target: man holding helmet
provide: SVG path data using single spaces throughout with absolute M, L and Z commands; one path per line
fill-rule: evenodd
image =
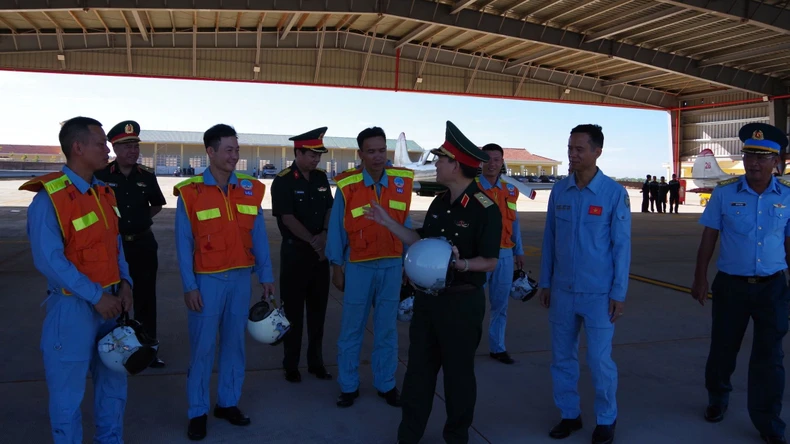
M 414 309 L 409 332 L 410 342 L 408 365 L 403 387 L 403 414 L 397 439 L 402 443 L 417 443 L 422 438 L 431 411 L 438 370 L 443 367 L 446 398 L 447 419 L 443 432 L 444 440 L 449 443 L 468 443 L 468 428 L 473 420 L 477 389 L 474 368 L 475 352 L 481 339 L 486 304 L 484 290 L 487 273 L 496 270 L 503 219 L 497 207 L 479 188 L 474 180 L 481 163 L 490 158 L 467 138 L 448 120 L 444 145 L 431 152 L 439 157 L 436 163 L 437 182 L 448 188 L 434 199 L 426 214 L 424 226 L 414 231 L 398 223 L 377 203 L 366 211 L 366 217 L 384 226 L 410 247 L 407 261 L 441 261 L 427 267 L 435 269 L 454 269 L 441 289 L 431 290 L 420 286 L 414 301 Z M 414 245 L 421 239 L 444 237 L 453 243 L 451 267 L 444 256 Z M 410 275 L 410 279 L 422 280 L 420 276 Z M 427 257 L 413 257 L 424 251 Z
M 111 370 L 99 358 L 96 340 L 114 329 L 117 315 L 132 309 L 132 282 L 124 255 L 118 225 L 118 210 L 114 193 L 110 187 L 95 178 L 94 174 L 107 165 L 109 152 L 106 136 L 99 121 L 85 117 L 76 117 L 64 122 L 59 134 L 60 145 L 67 161 L 61 172 L 56 172 L 35 178 L 22 185 L 19 189 L 37 193 L 28 209 L 27 231 L 35 266 L 47 279 L 47 314 L 44 321 L 41 342 L 49 400 L 49 412 L 54 444 L 69 444 L 83 441 L 81 407 L 89 368 L 94 386 L 94 411 L 96 430 L 93 441 L 98 443 L 123 442 L 123 419 L 127 395 L 127 377 L 125 373 Z
M 187 379 L 189 410 L 188 437 L 194 441 L 206 437 L 206 424 L 210 401 L 209 391 L 218 328 L 220 332 L 218 383 L 218 400 L 213 413 L 215 417 L 228 420 L 232 425 L 247 426 L 251 420 L 237 407 L 245 374 L 245 337 L 251 292 L 249 275 L 254 271 L 263 288 L 264 297 L 274 294 L 274 282 L 267 235 L 261 205 L 266 187 L 254 177 L 234 172 L 240 155 L 237 132 L 229 125 L 219 124 L 204 132 L 204 144 L 211 165 L 202 173 L 174 186 L 174 195 L 178 197 L 175 225 L 176 248 L 188 314 L 190 349 L 190 362 Z

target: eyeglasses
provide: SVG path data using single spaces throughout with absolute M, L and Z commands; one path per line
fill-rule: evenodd
M 778 157 L 773 154 L 764 155 L 766 154 L 743 153 L 742 157 L 743 161 L 762 163 L 769 163 Z

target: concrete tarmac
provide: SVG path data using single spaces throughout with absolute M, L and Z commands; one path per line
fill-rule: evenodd
M 746 408 L 746 379 L 752 334 L 748 329 L 732 380 L 734 389 L 725 421 L 711 425 L 702 418 L 707 399 L 704 383 L 704 368 L 710 340 L 710 302 L 702 307 L 681 289 L 690 286 L 701 228 L 697 222 L 701 209 L 691 195 L 688 204 L 680 206 L 681 215 L 640 213 L 641 194 L 630 189 L 633 217 L 631 274 L 625 314 L 617 323 L 613 355 L 619 370 L 617 443 L 635 444 L 672 443 L 760 443 L 759 435 L 751 425 Z M 319 381 L 307 373 L 303 347 L 301 384 L 285 382 L 281 368 L 282 348 L 266 346 L 247 339 L 247 371 L 240 408 L 252 418 L 252 425 L 240 428 L 209 416 L 207 443 L 394 443 L 401 414 L 375 395 L 370 366 L 373 337 L 371 320 L 361 349 L 361 396 L 350 409 L 336 408 L 337 381 Z M 0 443 L 51 443 L 47 403 L 48 397 L 39 345 L 47 282 L 34 267 L 26 235 L 27 207 L 34 194 L 16 191 L 22 180 L 0 181 L 0 355 L 6 357 L 0 371 Z M 487 315 L 476 364 L 478 398 L 470 443 L 553 443 L 547 432 L 561 418 L 552 398 L 550 333 L 546 310 L 534 301 L 510 303 L 506 344 L 516 363 L 508 367 L 488 357 Z M 185 382 L 189 356 L 186 315 L 173 240 L 174 200 L 171 187 L 182 178 L 160 177 L 160 182 L 168 203 L 153 225 L 159 245 L 158 301 L 161 354 L 168 367 L 148 370 L 130 379 L 124 437 L 126 443 L 186 443 L 187 407 Z M 520 220 L 528 268 L 536 278 L 540 272 L 540 252 L 548 191 L 539 191 L 535 202 L 523 197 L 519 200 Z M 585 427 L 562 442 L 587 443 L 595 426 L 594 393 L 585 357 L 585 336 L 582 330 L 580 342 L 581 379 L 579 385 Z M 336 376 L 336 347 L 344 295 L 332 287 L 325 328 L 324 355 L 329 372 Z M 446 415 L 441 373 L 434 398 L 434 408 L 422 443 L 443 443 L 441 432 Z M 270 211 L 268 192 L 264 204 L 275 275 L 279 272 L 280 237 Z M 399 362 L 396 385 L 401 388 L 408 355 L 408 324 L 399 323 Z M 84 442 L 90 442 L 94 430 L 91 383 L 87 384 L 83 406 Z M 413 212 L 414 223 L 421 223 L 431 198 L 414 197 Z M 640 278 L 674 284 L 678 290 L 636 279 Z M 212 403 L 216 401 L 216 374 L 212 381 Z M 716 272 L 715 259 L 710 268 L 710 281 Z

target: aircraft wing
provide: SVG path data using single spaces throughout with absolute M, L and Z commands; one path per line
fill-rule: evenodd
M 524 183 L 519 181 L 512 177 L 505 175 L 500 176 L 505 179 L 509 183 L 513 185 L 518 189 L 520 193 L 529 198 L 534 200 L 536 196 L 536 191 L 541 190 L 548 190 L 552 189 L 555 183 Z

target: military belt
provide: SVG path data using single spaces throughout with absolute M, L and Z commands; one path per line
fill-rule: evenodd
M 783 271 L 780 271 L 768 276 L 748 276 L 728 275 L 736 279 L 744 281 L 750 284 L 757 284 L 767 282 L 772 280 L 778 277 L 783 274 Z
M 151 229 L 147 227 L 147 229 L 135 234 L 122 235 L 122 240 L 126 242 L 131 242 L 139 239 L 143 237 L 145 237 L 151 233 Z

